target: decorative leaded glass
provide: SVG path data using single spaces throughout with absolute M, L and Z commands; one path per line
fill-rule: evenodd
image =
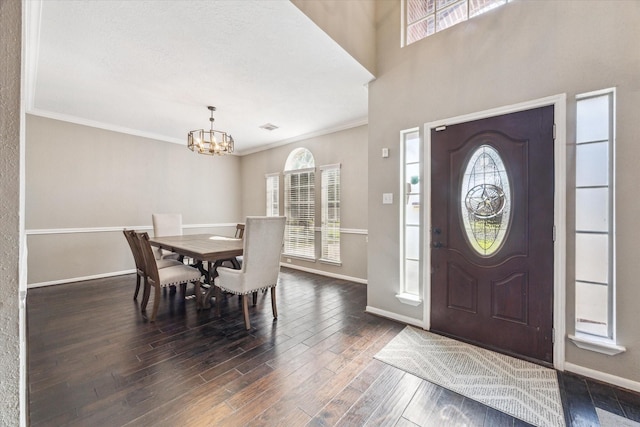
M 314 158 L 312 154 L 308 149 L 304 148 L 297 148 L 292 151 L 289 155 L 285 164 L 285 171 L 289 171 L 302 169 L 315 168 L 315 163 Z
M 504 164 L 498 152 L 492 147 L 488 145 L 482 145 L 473 152 L 464 170 L 461 186 L 461 215 L 467 240 L 472 248 L 481 256 L 491 256 L 499 250 L 507 234 L 510 222 L 511 204 L 511 196 L 509 180 Z
M 404 0 L 404 7 L 403 24 L 405 27 L 405 46 L 422 39 L 437 32 L 476 16 L 489 11 L 512 0 Z

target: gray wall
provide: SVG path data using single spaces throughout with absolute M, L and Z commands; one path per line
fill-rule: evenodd
M 290 1 L 312 20 L 362 65 L 375 75 L 376 71 L 375 32 L 375 0 L 359 0 L 355 1 L 333 0 L 312 1 L 306 0 L 292 0 Z
M 566 361 L 587 368 L 640 382 L 640 332 L 637 315 L 640 288 L 637 284 L 640 268 L 637 258 L 640 229 L 637 225 L 640 199 L 636 197 L 640 156 L 640 121 L 637 116 L 640 109 L 640 1 L 595 1 L 585 2 L 563 1 L 520 1 L 509 4 L 404 48 L 400 48 L 400 1 L 379 1 L 377 5 L 377 79 L 369 86 L 369 223 L 375 225 L 369 228 L 368 306 L 416 319 L 422 320 L 422 307 L 414 308 L 400 303 L 393 297 L 398 291 L 399 262 L 398 257 L 399 210 L 397 205 L 381 205 L 382 192 L 395 192 L 397 201 L 399 172 L 398 145 L 400 131 L 433 121 L 563 93 L 567 93 L 567 226 L 567 242 L 566 313 L 567 333 L 574 333 L 574 219 L 572 176 L 575 166 L 574 152 L 575 132 L 575 94 L 616 86 L 617 90 L 617 247 L 617 325 L 619 344 L 627 347 L 627 352 L 613 357 L 579 349 L 570 342 L 566 341 Z M 390 159 L 381 159 L 379 154 L 382 147 L 392 147 Z
M 367 125 L 354 128 L 293 143 L 241 157 L 242 183 L 242 199 L 243 215 L 264 215 L 266 204 L 265 174 L 278 172 L 282 173 L 289 153 L 296 148 L 304 147 L 310 150 L 315 158 L 316 166 L 341 163 L 341 228 L 346 229 L 367 230 Z M 291 259 L 292 265 L 357 279 L 367 280 L 367 258 L 366 254 L 367 236 L 363 234 L 341 233 L 341 249 L 342 267 L 327 264 Z M 316 227 L 320 226 L 319 208 L 320 204 L 320 173 L 316 171 Z M 280 212 L 284 215 L 284 176 L 280 175 Z M 319 243 L 320 233 L 316 233 L 316 238 Z
M 151 226 L 151 214 L 158 212 L 182 213 L 184 226 L 203 224 L 234 224 L 227 230 L 206 228 L 184 229 L 185 233 L 213 231 L 232 235 L 235 223 L 242 221 L 239 195 L 240 187 L 240 160 L 237 156 L 212 157 L 193 153 L 183 146 L 45 118 L 28 115 L 26 135 L 26 225 L 28 236 L 29 285 L 125 271 L 134 268 L 133 259 L 121 231 L 125 227 L 145 228 Z M 68 233 L 69 229 L 82 232 Z
M 19 302 L 20 280 L 20 242 L 21 238 L 20 209 L 20 155 L 21 151 L 20 136 L 21 118 L 20 105 L 21 63 L 21 2 L 1 0 L 0 5 L 0 69 L 0 233 L 0 315 L 0 393 L 0 425 L 7 426 L 20 425 L 20 404 L 21 370 L 26 369 L 26 362 L 21 356 L 21 351 L 20 328 L 24 318 L 20 315 Z

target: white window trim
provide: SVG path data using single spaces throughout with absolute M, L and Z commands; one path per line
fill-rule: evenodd
M 579 333 L 577 331 L 576 335 L 569 335 L 568 338 L 579 348 L 612 356 L 626 351 L 626 347 L 617 345 L 613 340 L 603 339 L 585 334 Z
M 339 163 L 335 163 L 337 164 L 331 164 L 319 166 L 318 169 L 322 171 L 322 170 L 333 169 L 341 169 L 341 164 Z
M 297 174 L 305 173 L 310 172 L 315 172 L 316 170 L 315 166 L 310 168 L 297 169 L 289 170 L 285 170 L 283 173 L 284 175 Z
M 287 258 L 287 262 L 290 262 L 289 258 L 290 259 L 303 260 L 301 261 L 311 262 L 316 263 L 314 262 L 319 261 L 314 257 L 308 257 L 296 254 L 292 254 L 284 252 L 283 251 L 282 256 Z
M 321 258 L 319 258 L 318 261 L 320 263 L 330 265 L 338 266 L 342 266 L 342 262 L 340 261 L 335 261 L 327 259 Z
M 422 304 L 423 300 L 418 295 L 407 293 L 402 292 L 395 295 L 395 296 L 401 303 L 413 306 L 417 306 L 421 304 Z

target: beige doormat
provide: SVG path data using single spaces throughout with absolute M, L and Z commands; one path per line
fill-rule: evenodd
M 373 357 L 379 360 L 462 395 L 529 423 L 541 427 L 565 427 L 556 371 L 525 361 L 497 353 L 412 327 L 408 326 Z

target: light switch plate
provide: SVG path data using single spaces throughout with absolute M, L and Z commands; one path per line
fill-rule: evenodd
M 393 202 L 393 193 L 383 193 L 383 204 L 392 204 Z
M 389 156 L 389 148 L 382 148 L 382 157 L 384 158 L 388 158 Z

